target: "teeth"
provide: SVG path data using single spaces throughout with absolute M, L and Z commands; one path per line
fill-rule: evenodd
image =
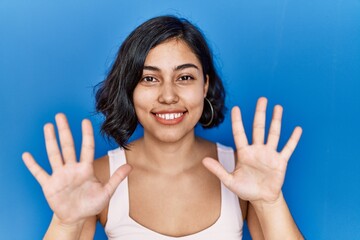
M 163 119 L 170 120 L 178 118 L 182 116 L 184 114 L 182 113 L 168 113 L 164 114 L 157 114 L 155 115 Z

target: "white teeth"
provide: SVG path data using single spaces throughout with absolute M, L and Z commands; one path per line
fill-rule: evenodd
M 156 114 L 156 116 L 160 117 L 160 118 L 168 120 L 172 120 L 180 117 L 184 114 L 182 113 L 168 113 L 164 114 Z

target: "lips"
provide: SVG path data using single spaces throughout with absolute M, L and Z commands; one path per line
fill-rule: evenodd
M 157 113 L 156 116 L 163 119 L 168 120 L 176 119 L 180 117 L 185 113 L 182 112 L 180 113 L 169 113 L 161 114 Z
M 152 114 L 156 117 L 155 118 L 159 123 L 167 125 L 172 125 L 180 123 L 183 119 L 185 115 L 186 111 L 182 111 L 176 110 L 178 111 L 166 111 L 156 112 Z

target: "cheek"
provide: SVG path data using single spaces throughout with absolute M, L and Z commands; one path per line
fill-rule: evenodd
M 153 101 L 154 95 L 151 90 L 152 89 L 145 89 L 140 87 L 136 87 L 134 90 L 133 96 L 133 100 L 136 113 L 138 113 L 138 110 L 143 110 L 149 108 L 149 103 L 152 103 Z
M 203 93 L 204 95 L 203 90 L 199 89 L 201 90 L 191 91 L 187 91 L 183 93 L 182 97 L 187 103 L 187 105 L 194 109 L 198 109 L 202 111 L 204 98 Z

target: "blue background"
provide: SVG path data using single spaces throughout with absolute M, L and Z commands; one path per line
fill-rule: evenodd
M 54 121 L 55 112 L 64 112 L 68 115 L 78 149 L 81 141 L 80 122 L 85 117 L 90 118 L 95 125 L 96 137 L 96 157 L 104 155 L 108 149 L 116 147 L 98 134 L 101 117 L 94 115 L 94 101 L 93 86 L 103 79 L 113 60 L 118 47 L 127 35 L 139 24 L 151 17 L 162 14 L 176 14 L 187 18 L 202 28 L 215 54 L 216 63 L 227 88 L 227 106 L 239 105 L 242 109 L 246 128 L 249 134 L 256 100 L 260 96 L 269 97 L 269 107 L 279 103 L 284 106 L 282 146 L 296 125 L 303 126 L 304 134 L 289 164 L 285 184 L 283 190 L 295 220 L 307 239 L 360 239 L 360 145 L 359 136 L 360 96 L 360 0 L 330 0 L 196 1 L 185 0 L 177 1 L 40 1 L 0 0 L 0 7 L 0 162 L 0 206 L 1 210 L 0 229 L 1 239 L 41 239 L 46 230 L 52 214 L 44 198 L 40 187 L 21 162 L 22 151 L 31 151 L 42 166 L 49 171 L 41 127 L 47 122 Z M 198 135 L 233 146 L 230 121 L 228 113 L 225 121 L 219 128 L 205 131 L 197 128 Z M 95 239 L 105 239 L 103 232 L 99 227 Z

